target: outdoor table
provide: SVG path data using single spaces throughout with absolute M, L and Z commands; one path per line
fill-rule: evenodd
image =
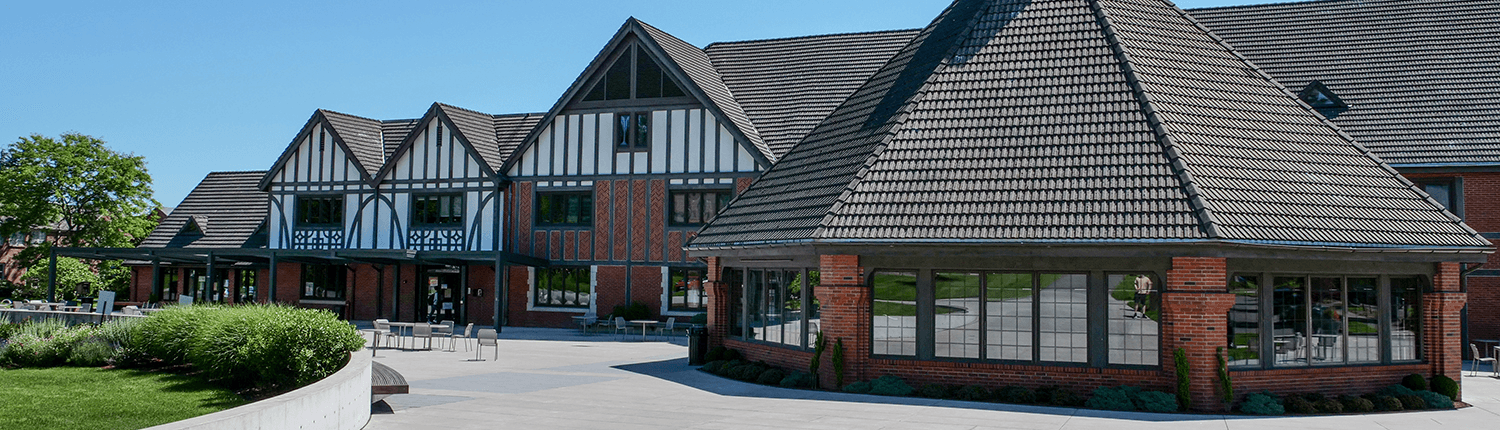
M 587 329 L 588 325 L 595 323 L 599 320 L 595 317 L 591 316 L 572 316 L 571 318 L 580 325 L 581 334 L 587 334 Z
M 650 326 L 660 322 L 653 320 L 631 320 L 630 323 L 634 324 L 638 324 L 642 326 L 642 340 L 645 341 L 647 340 L 647 331 Z
M 65 312 L 79 312 L 82 308 L 82 306 L 62 306 L 61 309 Z
M 418 323 L 412 322 L 389 322 L 388 324 L 392 327 L 405 327 L 407 330 L 407 336 L 414 336 L 414 326 Z M 443 324 L 429 324 L 434 330 L 438 329 L 447 328 L 450 326 Z M 397 336 L 401 335 L 398 331 Z

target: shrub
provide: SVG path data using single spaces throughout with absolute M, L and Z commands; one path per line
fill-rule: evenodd
M 743 364 L 729 369 L 727 376 L 733 379 L 747 382 L 756 380 L 765 369 L 755 364 Z
M 1232 403 L 1235 398 L 1232 379 L 1228 371 L 1224 347 L 1218 347 L 1216 350 L 1216 368 L 1217 390 L 1221 400 L 1227 408 Z
M 823 331 L 817 331 L 814 344 L 814 352 L 810 361 L 809 368 L 809 373 L 815 375 L 819 374 L 819 369 L 821 366 L 822 358 L 827 346 L 827 342 Z M 817 388 L 820 384 L 819 378 L 813 378 L 813 386 Z
M 1404 410 L 1418 410 L 1425 409 L 1427 405 L 1424 399 L 1414 394 L 1408 394 L 1395 396 L 1401 403 Z
M 1404 406 L 1402 402 L 1395 397 L 1386 395 L 1377 395 L 1372 401 L 1377 411 L 1400 411 L 1404 410 Z
M 192 343 L 201 329 L 219 308 L 206 306 L 175 306 L 156 313 L 151 317 L 144 320 L 137 328 L 135 332 L 144 353 L 168 364 L 186 364 Z
M 941 384 L 924 384 L 918 391 L 918 395 L 922 397 L 938 399 L 949 398 L 952 394 L 950 389 L 948 386 Z
M 145 349 L 177 354 L 177 348 L 186 347 L 184 359 L 211 379 L 218 379 L 232 385 L 254 386 L 274 390 L 288 389 L 312 383 L 337 371 L 347 362 L 349 353 L 363 348 L 364 340 L 355 329 L 332 313 L 324 310 L 302 309 L 281 305 L 248 305 L 231 307 L 196 306 L 174 308 L 160 312 L 141 324 L 142 342 L 162 341 L 160 335 L 187 325 L 195 325 L 185 345 L 174 340 L 168 341 L 169 347 L 148 344 Z M 155 320 L 164 317 L 171 323 L 146 336 Z
M 843 385 L 845 374 L 846 365 L 844 344 L 842 342 L 842 338 L 836 338 L 834 349 L 831 354 L 831 358 L 836 385 Z
M 1282 405 L 1280 401 L 1273 395 L 1268 392 L 1254 393 L 1247 395 L 1244 401 L 1240 405 L 1240 411 L 1244 413 L 1258 415 L 1281 415 L 1286 413 L 1286 409 Z
M 809 388 L 813 386 L 815 379 L 811 373 L 798 372 L 788 375 L 780 381 L 779 386 L 787 388 Z
M 1419 374 L 1413 373 L 1403 378 L 1402 385 L 1414 391 L 1421 391 L 1428 390 L 1428 384 L 1426 379 Z
M 1342 403 L 1334 399 L 1325 398 L 1314 402 L 1314 407 L 1317 412 L 1322 413 L 1337 414 L 1342 413 L 1344 409 Z
M 1359 397 L 1345 395 L 1339 397 L 1338 401 L 1342 404 L 1344 412 L 1359 413 L 1367 413 L 1375 411 L 1375 405 L 1371 400 Z
M 746 364 L 745 362 L 738 360 L 733 361 L 727 361 L 721 366 L 714 370 L 715 374 L 720 376 L 729 377 L 729 372 L 734 368 Z
M 1057 387 L 1043 387 L 1035 391 L 1036 403 L 1047 404 L 1058 406 L 1076 407 L 1085 405 L 1085 399 L 1070 391 Z
M 1458 383 L 1452 379 L 1444 375 L 1436 375 L 1432 377 L 1430 386 L 1433 391 L 1448 397 L 1451 401 L 1457 398 L 1460 387 Z
M 1191 395 L 1190 367 L 1183 348 L 1177 348 L 1174 352 L 1174 358 L 1176 374 L 1176 395 L 1178 403 L 1185 409 L 1191 407 Z
M 617 305 L 612 310 L 613 317 L 621 317 L 627 320 L 638 320 L 653 319 L 649 307 L 642 303 L 634 300 L 630 305 Z
M 723 359 L 730 361 L 742 360 L 743 358 L 742 354 L 738 350 L 730 349 L 726 349 L 723 354 Z
M 760 374 L 756 379 L 756 383 L 764 385 L 778 385 L 782 380 L 786 378 L 786 374 L 782 371 L 777 369 L 767 369 Z
M 976 385 L 968 385 L 962 387 L 955 391 L 954 398 L 966 401 L 982 401 L 989 400 L 992 396 L 991 392 L 984 387 Z
M 20 324 L 10 323 L 0 323 L 0 340 L 4 340 L 9 338 L 20 330 Z
M 1417 391 L 1415 396 L 1423 400 L 1427 409 L 1453 409 L 1455 406 L 1452 398 L 1432 391 Z
M 885 375 L 871 382 L 871 388 L 868 392 L 871 394 L 890 396 L 907 396 L 912 395 L 915 390 L 901 379 L 891 375 Z
M 1027 404 L 1038 402 L 1037 396 L 1033 391 L 1027 388 L 1013 385 L 1003 387 L 995 392 L 996 398 L 1001 401 L 1006 403 Z
M 1400 398 L 1398 397 L 1405 395 L 1414 395 L 1415 391 L 1402 385 L 1397 384 L 1385 387 L 1378 394 L 1386 395 Z
M 118 349 L 106 342 L 96 337 L 88 337 L 76 341 L 72 346 L 67 358 L 67 363 L 74 366 L 87 367 L 101 367 L 113 360 L 118 353 Z
M 1297 414 L 1312 414 L 1315 410 L 1315 405 L 1311 402 L 1307 400 L 1302 396 L 1298 395 L 1288 395 L 1284 400 L 1284 405 L 1286 412 Z
M 17 367 L 44 367 L 55 366 L 64 362 L 66 356 L 56 343 L 49 338 L 44 338 L 28 333 L 19 333 L 10 337 L 4 349 L 0 351 L 0 364 Z
M 842 391 L 849 393 L 857 393 L 862 394 L 869 393 L 872 388 L 871 382 L 861 381 L 843 387 Z
M 1143 411 L 1164 413 L 1177 411 L 1179 406 L 1175 395 L 1157 391 L 1143 391 L 1138 394 L 1138 397 L 1134 399 L 1136 408 Z
M 1128 386 L 1122 386 L 1118 387 L 1101 387 L 1094 390 L 1091 397 L 1084 406 L 1095 409 L 1122 411 L 1133 411 L 1137 410 L 1135 402 L 1132 398 L 1137 396 L 1141 389 Z
M 689 324 L 700 325 L 707 325 L 707 313 L 699 313 L 692 316 L 689 320 Z
M 717 374 L 719 369 L 724 366 L 727 362 L 723 360 L 716 360 L 712 361 L 709 361 L 699 369 L 712 374 Z
M 719 361 L 726 360 L 724 356 L 727 348 L 721 345 L 712 348 L 706 353 L 704 359 L 708 362 Z

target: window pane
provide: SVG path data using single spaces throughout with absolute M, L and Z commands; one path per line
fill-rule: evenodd
M 801 347 L 804 334 L 802 318 L 803 282 L 800 271 L 785 271 L 783 275 L 783 281 L 786 286 L 782 297 L 781 306 L 783 327 L 782 331 L 783 335 L 782 343 L 792 346 Z
M 650 128 L 651 114 L 647 113 L 636 113 L 636 121 L 637 125 L 636 130 L 636 134 L 634 142 L 634 149 L 642 149 L 649 148 L 650 142 Z
M 672 206 L 672 221 L 675 223 L 686 223 L 686 195 L 681 193 L 677 193 L 673 195 Z
M 579 225 L 588 226 L 592 226 L 593 206 L 593 198 L 592 194 L 581 195 L 579 209 Z
M 935 357 L 979 358 L 981 306 L 980 289 L 980 273 L 943 273 L 934 274 Z
M 636 98 L 657 98 L 661 97 L 662 89 L 662 73 L 657 63 L 650 58 L 644 51 L 637 49 L 638 60 L 636 74 Z
M 1380 358 L 1380 309 L 1378 303 L 1377 279 L 1373 278 L 1348 278 L 1347 303 L 1345 307 L 1347 329 L 1348 363 L 1363 363 L 1378 362 Z
M 1420 349 L 1421 317 L 1420 297 L 1424 284 L 1421 278 L 1413 277 L 1390 278 L 1391 287 L 1390 310 L 1389 315 L 1391 330 L 1391 360 L 1396 361 L 1412 361 L 1421 359 Z
M 606 100 L 619 100 L 631 98 L 630 77 L 632 65 L 631 52 L 627 51 L 621 55 L 607 73 L 606 77 L 604 80 L 607 85 L 606 90 Z
M 703 199 L 703 213 L 702 218 L 704 223 L 711 221 L 718 212 L 718 207 L 716 204 L 718 194 L 714 193 L 707 193 Z
M 681 97 L 685 96 L 685 93 L 670 77 L 663 73 L 662 78 L 662 97 Z
M 764 332 L 765 320 L 764 316 L 765 290 L 765 272 L 760 270 L 749 270 L 745 285 L 747 301 L 746 305 L 748 338 L 755 339 L 764 339 Z
M 730 328 L 728 335 L 732 337 L 744 337 L 744 326 L 745 292 L 743 286 L 743 272 L 738 269 L 731 269 L 725 268 L 718 279 L 726 284 L 729 303 L 729 313 L 728 317 Z
M 891 355 L 916 356 L 916 282 L 917 276 L 915 272 L 877 272 L 872 277 L 873 293 L 872 325 L 873 331 L 872 348 L 875 355 Z
M 701 211 L 702 195 L 701 193 L 688 193 L 688 222 L 695 224 L 702 223 Z
M 1041 287 L 1039 297 L 1040 309 L 1039 322 L 1040 342 L 1039 346 L 1040 360 L 1054 362 L 1087 362 L 1087 275 L 1077 274 L 1042 274 L 1040 280 Z
M 816 336 L 820 329 L 820 302 L 817 297 L 816 290 L 820 282 L 820 275 L 819 271 L 813 270 L 808 270 L 807 275 L 806 286 L 802 293 L 806 297 L 807 307 L 804 312 L 805 314 L 806 326 L 805 345 L 810 348 L 816 346 Z
M 1341 278 L 1313 278 L 1311 291 L 1312 317 L 1312 334 L 1311 343 L 1314 361 L 1321 363 L 1342 363 L 1344 359 L 1343 349 L 1344 341 L 1343 317 L 1344 313 L 1343 283 Z
M 780 343 L 783 339 L 781 308 L 783 293 L 782 273 L 778 271 L 765 271 L 765 300 L 761 311 L 765 322 L 763 331 L 760 340 L 776 343 Z
M 671 292 L 669 309 L 684 311 L 701 311 L 705 309 L 705 303 L 703 295 L 702 274 L 704 269 L 684 268 L 671 268 L 670 272 Z
M 1228 323 L 1229 348 L 1226 353 L 1229 366 L 1258 366 L 1260 362 L 1260 304 L 1259 297 L 1260 279 L 1254 276 L 1236 276 L 1229 285 L 1230 292 L 1235 294 L 1235 303 L 1229 312 Z
M 985 275 L 985 293 L 986 359 L 1031 361 L 1033 357 L 1032 329 L 1033 325 L 1033 278 L 1031 274 L 1005 274 L 993 273 Z
M 1108 305 L 1108 360 L 1110 364 L 1137 365 L 1158 365 L 1159 361 L 1160 318 L 1157 283 L 1150 275 L 1140 274 L 1108 275 L 1107 282 L 1111 289 Z
M 1273 344 L 1275 348 L 1275 366 L 1304 365 L 1308 364 L 1306 352 L 1308 348 L 1306 336 L 1308 328 L 1307 288 L 1303 277 L 1277 277 L 1274 284 L 1272 312 L 1273 310 Z
M 1444 183 L 1440 184 L 1425 184 L 1424 189 L 1432 198 L 1438 202 L 1445 208 L 1451 210 L 1452 208 L 1451 185 Z
M 616 147 L 622 149 L 626 149 L 630 148 L 631 124 L 631 114 L 624 113 L 616 115 L 617 128 L 615 133 Z

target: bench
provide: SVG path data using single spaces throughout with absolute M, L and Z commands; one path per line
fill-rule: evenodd
M 409 393 L 409 385 L 402 375 L 391 368 L 378 362 L 372 362 L 371 403 L 378 402 L 391 395 L 396 394 L 405 394 Z

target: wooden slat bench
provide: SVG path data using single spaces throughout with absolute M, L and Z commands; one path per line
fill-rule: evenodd
M 372 362 L 372 370 L 371 403 L 377 402 L 393 394 L 405 394 L 409 393 L 409 385 L 402 375 L 391 368 L 378 362 Z

